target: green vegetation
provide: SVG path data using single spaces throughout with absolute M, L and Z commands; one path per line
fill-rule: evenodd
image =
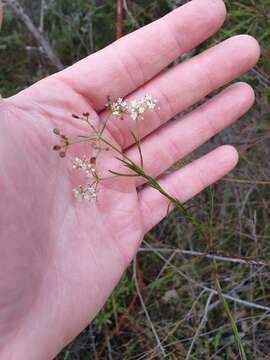
M 200 231 L 175 211 L 147 235 L 137 257 L 137 283 L 134 279 L 134 268 L 130 268 L 95 321 L 59 356 L 58 360 L 111 359 L 162 359 L 148 319 L 137 295 L 138 289 L 168 359 L 223 359 L 265 359 L 269 352 L 270 323 L 267 311 L 259 306 L 269 304 L 270 285 L 268 260 L 270 256 L 270 190 L 270 143 L 269 139 L 270 61 L 270 0 L 227 0 L 228 17 L 222 31 L 191 53 L 196 54 L 215 43 L 235 34 L 246 33 L 253 35 L 260 41 L 262 52 L 261 60 L 254 70 L 244 77 L 256 90 L 256 104 L 250 112 L 236 124 L 212 139 L 186 160 L 190 160 L 222 143 L 232 143 L 238 148 L 241 158 L 239 166 L 228 178 L 196 197 L 190 204 L 189 210 L 204 226 L 207 241 Z M 68 65 L 101 48 L 113 41 L 115 32 L 115 2 L 111 0 L 47 0 L 44 19 L 44 30 L 52 46 L 64 65 Z M 15 18 L 6 7 L 4 26 L 0 41 L 0 91 L 3 96 L 9 96 L 54 71 L 23 24 Z M 127 1 L 129 12 L 124 21 L 124 32 L 129 32 L 160 17 L 184 1 L 162 0 Z M 23 0 L 23 4 L 38 27 L 40 23 L 40 1 Z M 221 257 L 213 260 L 213 254 L 217 254 Z M 179 249 L 189 250 L 183 254 Z M 243 260 L 252 258 L 253 262 Z

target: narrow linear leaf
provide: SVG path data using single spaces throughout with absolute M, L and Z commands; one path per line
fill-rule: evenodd
M 140 157 L 140 163 L 142 169 L 144 166 L 143 156 L 141 146 L 140 140 L 132 130 L 130 130 L 130 132 L 133 138 L 138 149 L 138 150 Z
M 99 134 L 99 135 L 101 138 L 105 130 L 107 125 L 107 121 L 105 121 L 101 130 Z
M 166 213 L 166 216 L 168 216 L 170 212 L 171 207 L 173 207 L 173 203 L 170 201 L 169 201 Z
M 78 138 L 90 140 L 96 140 L 96 137 L 92 137 L 81 135 L 79 135 Z
M 125 177 L 137 177 L 140 175 L 134 174 L 128 174 L 120 173 L 110 170 L 109 171 L 110 173 L 114 175 Z
M 231 325 L 235 340 L 238 350 L 241 360 L 247 360 L 246 354 L 243 346 L 236 322 L 232 314 L 231 313 L 229 306 L 225 298 L 223 297 L 222 292 L 221 285 L 216 275 L 216 278 L 217 289 L 220 299 L 221 299 L 224 306 L 225 311 L 231 324 Z M 216 268 L 216 273 L 217 275 L 217 264 L 214 258 L 215 270 Z

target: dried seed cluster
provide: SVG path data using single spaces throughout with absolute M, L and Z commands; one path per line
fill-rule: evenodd
M 68 137 L 67 137 L 63 134 L 61 134 L 60 130 L 56 128 L 53 131 L 55 135 L 59 136 L 60 140 L 60 144 L 53 147 L 53 150 L 58 152 L 60 157 L 63 158 L 67 157 L 66 156 L 66 153 L 70 143 Z

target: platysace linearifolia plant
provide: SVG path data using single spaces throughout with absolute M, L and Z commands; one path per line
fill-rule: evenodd
M 54 134 L 60 137 L 60 144 L 54 146 L 54 150 L 57 151 L 62 158 L 66 157 L 67 150 L 71 146 L 83 142 L 91 142 L 92 147 L 95 152 L 95 156 L 89 157 L 85 155 L 82 157 L 77 156 L 73 161 L 73 169 L 83 172 L 87 184 L 80 185 L 75 189 L 73 189 L 75 197 L 79 200 L 85 200 L 89 201 L 97 199 L 98 186 L 103 179 L 98 173 L 97 168 L 97 164 L 99 156 L 102 152 L 111 150 L 116 151 L 123 156 L 123 154 L 113 145 L 106 140 L 103 135 L 106 129 L 107 121 L 102 125 L 101 129 L 97 129 L 91 120 L 89 113 L 84 113 L 80 116 L 73 114 L 73 118 L 89 124 L 91 135 L 87 136 L 78 136 L 77 139 L 71 140 L 65 135 L 61 133 L 59 129 L 54 129 Z M 129 102 L 121 98 L 119 98 L 113 102 L 108 98 L 107 108 L 113 118 L 119 118 L 124 121 L 127 117 L 136 122 L 142 120 L 144 115 L 146 112 L 155 108 L 157 104 L 157 100 L 154 100 L 150 95 L 146 95 L 141 99 Z M 139 145 L 139 140 L 133 132 L 132 134 L 137 144 Z M 123 175 L 109 170 L 109 172 L 117 176 Z M 140 150 L 141 160 L 143 164 L 141 151 Z M 125 160 L 128 160 L 125 156 Z
M 154 178 L 145 173 L 143 165 L 143 156 L 141 148 L 140 139 L 134 132 L 130 131 L 138 150 L 140 157 L 140 166 L 126 156 L 120 149 L 106 139 L 104 135 L 110 116 L 98 129 L 90 117 L 90 113 L 83 113 L 81 116 L 73 114 L 73 118 L 88 125 L 89 129 L 89 134 L 81 135 L 71 139 L 65 135 L 58 129 L 54 129 L 55 135 L 59 137 L 59 144 L 55 145 L 53 149 L 58 152 L 61 158 L 65 158 L 68 150 L 72 146 L 81 143 L 90 143 L 92 148 L 90 156 L 85 155 L 81 157 L 77 155 L 73 160 L 73 170 L 82 173 L 86 182 L 73 190 L 75 198 L 81 201 L 96 201 L 100 190 L 99 184 L 109 178 L 104 176 L 98 171 L 99 160 L 102 153 L 110 151 L 114 152 L 116 158 L 128 171 L 122 173 L 107 169 L 107 172 L 114 177 L 140 177 L 144 178 L 148 185 L 155 189 L 168 199 L 168 211 L 171 205 L 180 210 L 182 214 L 202 232 L 202 228 L 185 206 L 176 198 L 167 193 Z M 137 123 L 144 119 L 144 115 L 157 107 L 157 100 L 153 99 L 150 95 L 146 95 L 142 98 L 137 100 L 128 101 L 122 98 L 113 101 L 108 97 L 107 108 L 112 118 L 124 121 L 128 118 Z

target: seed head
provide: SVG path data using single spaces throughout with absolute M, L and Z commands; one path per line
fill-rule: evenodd
M 66 156 L 66 152 L 65 151 L 61 151 L 60 150 L 59 155 L 61 158 L 65 158 Z
M 60 135 L 60 130 L 56 128 L 54 130 L 53 128 L 53 133 L 58 136 Z

